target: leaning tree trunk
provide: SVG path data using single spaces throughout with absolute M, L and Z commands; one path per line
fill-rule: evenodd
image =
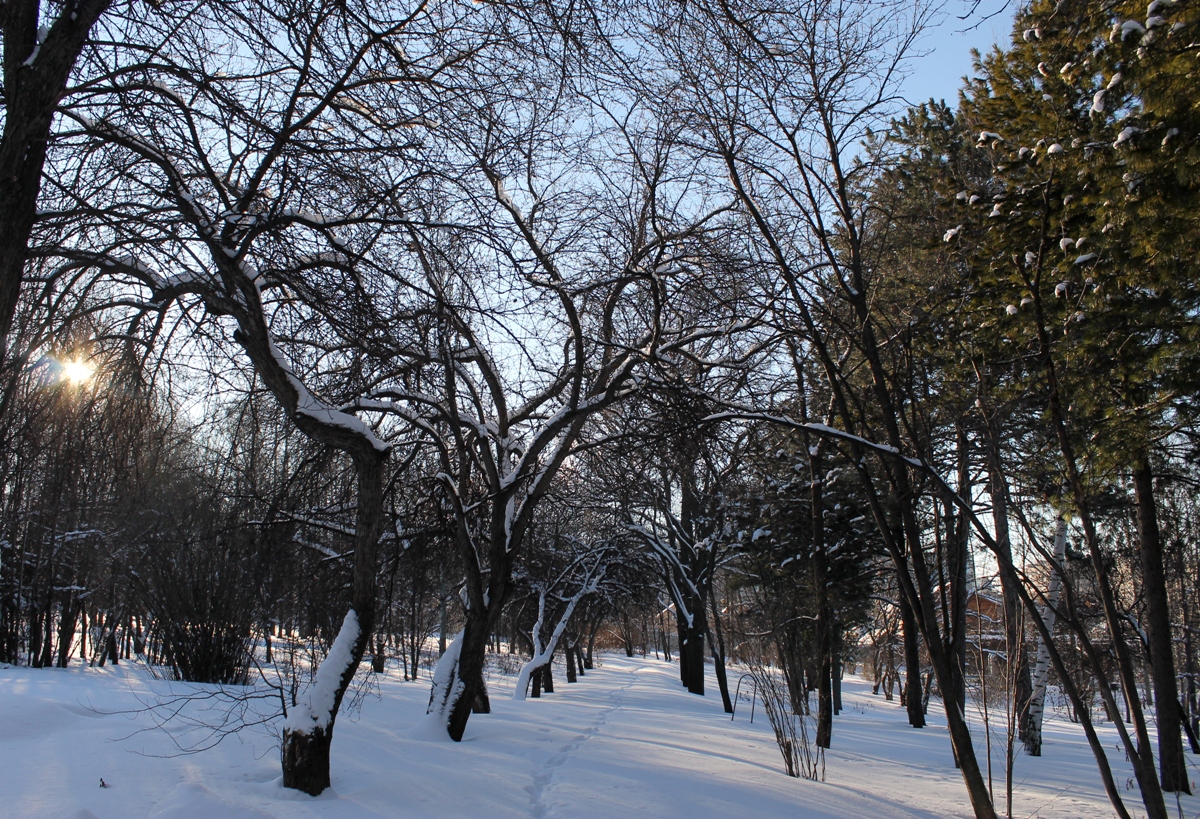
M 495 624 L 499 621 L 507 593 L 507 573 L 511 571 L 511 562 L 498 566 L 494 566 L 487 594 L 488 606 L 472 605 L 465 610 L 464 629 L 447 649 L 436 667 L 427 713 L 429 719 L 435 720 L 443 726 L 454 741 L 461 741 L 471 713 L 490 713 L 490 701 L 484 674 L 488 642 Z M 483 599 L 482 584 L 477 599 Z M 502 571 L 506 574 L 504 578 L 498 577 Z
M 722 627 L 715 596 L 710 597 L 713 626 L 708 635 L 710 647 L 714 660 L 715 671 L 725 713 L 733 714 L 734 710 L 732 701 L 729 693 L 728 678 L 725 657 L 726 650 Z
M 337 712 L 366 650 L 375 626 L 375 584 L 376 562 L 382 515 L 382 470 L 386 454 L 364 445 L 354 455 L 357 477 L 357 505 L 352 593 L 352 605 L 326 658 L 318 667 L 314 681 L 288 713 L 284 727 L 282 749 L 283 785 L 316 796 L 330 786 L 330 749 Z

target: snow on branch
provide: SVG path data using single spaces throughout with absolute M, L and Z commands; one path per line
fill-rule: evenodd
M 270 353 L 284 374 L 297 395 L 296 413 L 312 419 L 327 426 L 335 426 L 348 430 L 364 437 L 377 452 L 384 453 L 390 451 L 391 445 L 379 438 L 371 428 L 363 420 L 352 414 L 333 408 L 314 396 L 296 375 L 274 343 L 268 339 Z

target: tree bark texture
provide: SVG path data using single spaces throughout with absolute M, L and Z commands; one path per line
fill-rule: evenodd
M 1172 636 L 1161 540 L 1154 494 L 1153 477 L 1148 458 L 1142 457 L 1133 473 L 1143 580 L 1143 594 L 1146 602 L 1147 620 L 1146 627 L 1153 678 L 1153 689 L 1157 710 L 1158 744 L 1162 788 L 1166 791 L 1190 793 L 1181 733 L 1181 717 L 1178 706 L 1179 697 L 1175 671 Z

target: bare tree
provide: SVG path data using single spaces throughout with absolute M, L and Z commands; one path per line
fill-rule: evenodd
M 0 141 L 0 224 L 6 225 L 0 244 L 0 369 L 7 363 L 9 337 L 29 259 L 29 243 L 38 214 L 43 170 L 54 134 L 54 121 L 87 44 L 91 29 L 110 6 L 109 0 L 75 0 L 44 4 L 39 0 L 15 0 L 5 3 L 0 16 L 0 30 L 3 36 L 3 134 Z
M 161 40 L 156 25 L 170 29 L 171 53 L 150 49 L 137 64 L 113 64 L 110 73 L 77 92 L 66 115 L 77 124 L 80 156 L 91 157 L 87 182 L 62 191 L 63 208 L 91 226 L 77 242 L 45 250 L 69 267 L 90 264 L 106 271 L 141 317 L 131 325 L 155 339 L 172 310 L 184 316 L 193 340 L 229 334 L 237 352 L 301 431 L 313 441 L 343 454 L 354 470 L 356 487 L 351 607 L 314 684 L 290 711 L 284 733 L 284 784 L 317 794 L 329 784 L 329 748 L 336 711 L 374 630 L 377 556 L 382 524 L 383 469 L 392 445 L 349 404 L 389 371 L 384 364 L 420 325 L 410 319 L 414 291 L 394 264 L 397 252 L 385 229 L 405 222 L 404 211 L 420 172 L 413 129 L 426 127 L 421 97 L 414 92 L 482 39 L 464 23 L 475 13 L 463 7 L 416 8 L 398 18 L 376 17 L 368 7 L 298 8 L 287 2 L 245 8 L 215 6 L 192 9 L 181 19 L 147 21 L 127 32 L 134 43 Z

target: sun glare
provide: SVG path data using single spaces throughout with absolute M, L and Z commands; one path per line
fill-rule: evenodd
M 81 384 L 88 380 L 93 373 L 93 368 L 84 362 L 77 359 L 62 362 L 62 376 L 65 381 L 72 384 Z

